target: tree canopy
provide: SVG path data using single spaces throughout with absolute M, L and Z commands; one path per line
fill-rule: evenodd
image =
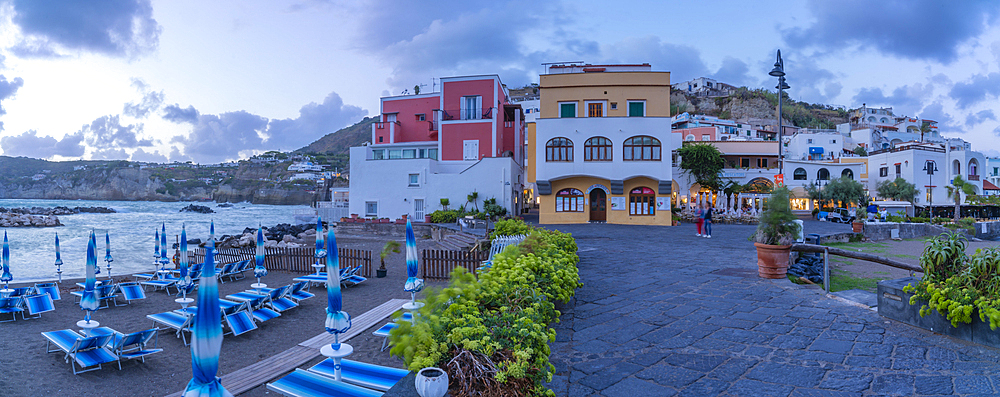
M 814 200 L 831 201 L 845 207 L 852 203 L 859 205 L 865 196 L 864 187 L 858 182 L 851 178 L 846 177 L 843 177 L 832 180 L 821 189 L 815 184 L 809 184 L 806 188 L 809 198 Z M 822 208 L 822 201 L 820 205 Z
M 955 176 L 951 185 L 946 186 L 948 193 L 954 200 L 955 204 L 954 217 L 954 221 L 958 222 L 961 217 L 960 214 L 960 206 L 963 192 L 967 196 L 971 196 L 977 193 L 975 185 L 964 180 L 961 176 Z
M 720 190 L 723 186 L 723 182 L 719 176 L 720 171 L 725 167 L 725 162 L 720 151 L 713 145 L 702 143 L 695 143 L 693 144 L 685 144 L 677 151 L 678 155 L 682 157 L 680 167 L 687 174 L 694 177 L 695 181 L 703 187 L 715 190 Z
M 918 192 L 915 185 L 902 178 L 897 178 L 893 181 L 885 180 L 879 182 L 876 189 L 878 196 L 894 200 L 913 202 L 914 199 Z

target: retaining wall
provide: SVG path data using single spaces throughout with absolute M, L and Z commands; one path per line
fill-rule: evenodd
M 996 221 L 989 222 L 979 222 L 975 224 L 975 237 L 980 239 L 987 240 L 995 240 L 1000 238 L 1000 222 Z
M 908 239 L 936 235 L 947 232 L 955 232 L 964 233 L 968 236 L 972 235 L 969 231 L 961 229 L 953 230 L 941 226 L 924 223 L 905 223 L 883 222 L 870 222 L 865 224 L 863 233 L 869 240 L 873 241 L 886 240 L 891 238 L 891 229 L 899 229 L 899 238 L 904 239 Z M 1000 226 L 996 226 L 998 232 L 1000 234 Z

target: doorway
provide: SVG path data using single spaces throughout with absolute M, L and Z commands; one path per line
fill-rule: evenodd
M 607 202 L 606 193 L 601 189 L 595 189 L 590 192 L 589 198 L 590 202 L 590 221 L 606 222 L 606 206 Z

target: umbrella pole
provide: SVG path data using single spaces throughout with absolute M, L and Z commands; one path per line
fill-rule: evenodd
M 339 333 L 334 332 L 334 343 L 328 345 L 324 345 L 321 349 L 321 354 L 333 360 L 335 369 L 334 376 L 335 380 L 341 381 L 341 359 L 348 356 L 353 353 L 353 348 L 351 345 L 344 343 L 339 343 Z

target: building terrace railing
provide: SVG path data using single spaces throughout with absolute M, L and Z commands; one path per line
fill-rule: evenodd
M 946 153 L 944 148 L 931 147 L 925 146 L 910 145 L 912 146 L 897 147 L 893 147 L 882 149 L 876 150 L 869 152 L 869 156 L 874 155 L 885 153 L 890 153 L 899 152 L 907 150 L 920 150 L 939 153 Z
M 488 119 L 492 118 L 493 107 L 487 108 L 471 108 L 459 109 L 443 110 L 441 119 L 444 121 L 457 120 L 473 120 Z

